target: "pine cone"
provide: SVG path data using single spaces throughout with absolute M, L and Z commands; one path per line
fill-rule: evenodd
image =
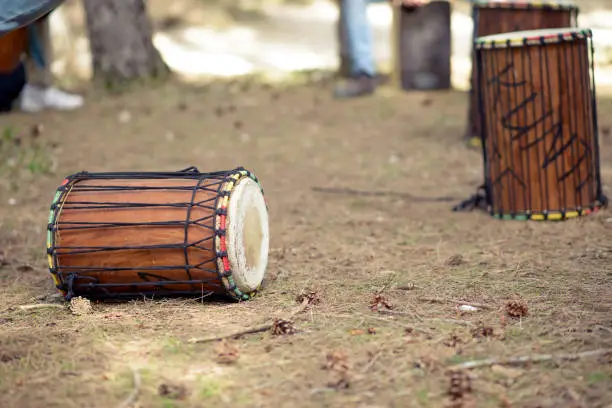
M 382 308 L 391 309 L 393 309 L 393 307 L 386 297 L 380 294 L 376 294 L 372 299 L 370 303 L 370 307 L 372 311 L 377 311 Z
M 272 335 L 290 335 L 295 334 L 296 330 L 294 326 L 292 321 L 285 320 L 279 319 L 275 319 L 273 324 L 272 331 Z
M 337 389 L 349 388 L 350 383 L 350 365 L 348 361 L 348 357 L 343 351 L 336 351 L 326 354 L 326 363 L 324 368 L 331 371 L 329 377 L 328 386 Z
M 477 326 L 477 327 L 472 330 L 472 334 L 473 338 L 478 338 L 493 337 L 494 335 L 494 330 L 493 328 L 489 326 L 485 326 L 482 322 L 479 322 Z
M 315 305 L 320 303 L 321 302 L 321 298 L 318 291 L 315 290 L 311 290 L 306 293 L 303 293 L 297 296 L 296 301 L 299 303 L 304 303 L 304 302 L 309 305 Z
M 237 347 L 226 340 L 224 340 L 216 347 L 217 355 L 216 361 L 220 364 L 233 364 L 238 360 L 239 356 L 239 351 Z
M 471 380 L 469 376 L 465 373 L 461 371 L 451 371 L 450 374 L 450 385 L 447 394 L 452 398 L 450 399 L 454 401 L 463 399 L 466 394 L 470 394 L 472 391 L 471 384 Z
M 520 300 L 511 300 L 506 305 L 506 311 L 509 316 L 515 318 L 520 318 L 528 315 L 528 306 L 524 301 Z

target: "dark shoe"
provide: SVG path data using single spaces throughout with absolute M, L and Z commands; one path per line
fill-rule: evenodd
M 335 86 L 334 95 L 337 98 L 351 98 L 373 94 L 379 82 L 377 78 L 372 77 L 368 75 L 360 74 L 362 75 L 353 76 Z

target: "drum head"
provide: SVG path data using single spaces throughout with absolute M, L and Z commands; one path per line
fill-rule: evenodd
M 267 265 L 269 246 L 269 234 L 268 215 L 265 201 L 259 185 L 252 178 L 244 177 L 239 180 L 231 193 L 227 210 L 227 221 L 226 230 L 228 258 L 231 266 L 233 280 L 239 290 L 244 293 L 250 293 L 258 289 L 263 280 Z
M 545 29 L 511 32 L 491 35 L 476 38 L 475 43 L 476 48 L 495 48 L 518 47 L 526 45 L 531 45 L 550 44 L 563 42 L 567 42 L 579 39 L 589 38 L 593 35 L 590 29 L 572 28 L 554 28 L 552 29 Z
M 556 0 L 535 1 L 533 2 L 527 1 L 505 0 L 473 0 L 473 6 L 479 8 L 493 8 L 516 9 L 541 9 L 564 10 L 577 10 L 578 8 L 572 1 Z

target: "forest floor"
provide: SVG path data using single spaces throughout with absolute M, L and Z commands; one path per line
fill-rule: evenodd
M 583 218 L 562 222 L 498 221 L 479 211 L 455 213 L 450 208 L 474 193 L 483 180 L 481 152 L 467 149 L 462 141 L 468 98 L 464 91 L 402 93 L 384 86 L 374 96 L 350 101 L 334 101 L 329 77 L 316 72 L 312 77 L 295 75 L 289 83 L 252 80 L 213 80 L 197 85 L 177 81 L 111 96 L 87 90 L 87 106 L 74 113 L 9 114 L 1 117 L 0 180 L 0 407 L 210 407 L 569 407 L 612 408 L 612 353 L 612 304 L 612 215 L 608 209 Z M 269 207 L 271 242 L 266 288 L 250 302 L 230 303 L 183 299 L 92 304 L 92 309 L 79 315 L 58 298 L 45 262 L 45 235 L 49 206 L 58 185 L 66 175 L 79 171 L 176 170 L 194 165 L 205 171 L 245 166 L 261 178 Z M 605 194 L 612 195 L 612 88 L 598 88 L 601 166 Z M 277 318 L 292 320 L 297 333 L 279 336 L 265 331 L 218 342 L 192 341 L 233 334 L 272 323 Z M 468 371 L 455 365 L 488 358 L 515 361 L 491 362 Z M 169 23 L 162 11 L 153 15 L 157 26 Z M 305 295 L 313 301 L 305 309 L 299 299 Z
M 612 356 L 601 351 L 612 348 L 612 215 L 607 211 L 565 222 L 498 221 L 479 211 L 454 213 L 451 207 L 474 193 L 483 178 L 480 154 L 462 144 L 467 95 L 463 92 L 400 93 L 385 87 L 372 97 L 342 102 L 332 99 L 330 81 L 287 84 L 263 85 L 256 82 L 215 82 L 203 87 L 174 83 L 115 96 L 90 95 L 88 106 L 75 113 L 12 114 L 1 118 L 5 134 L 22 138 L 15 150 L 25 157 L 4 172 L 0 203 L 0 407 L 117 407 L 125 400 L 142 407 L 260 406 L 265 407 L 533 407 L 610 407 L 612 403 Z M 45 231 L 50 200 L 63 177 L 76 171 L 177 170 L 192 165 L 206 171 L 245 166 L 261 178 L 269 205 L 271 240 L 267 286 L 256 299 L 238 304 L 192 300 L 151 300 L 116 304 L 94 303 L 90 313 L 75 315 L 56 295 L 44 260 Z M 611 101 L 602 90 L 599 100 L 603 181 L 612 181 Z M 465 361 L 580 353 L 595 350 L 598 355 L 514 365 L 488 364 L 466 372 L 451 367 Z M 227 335 L 272 322 L 274 318 L 291 319 L 298 333 L 278 336 L 266 331 L 223 342 L 193 343 L 193 339 Z M 300 295 L 312 293 L 318 301 L 298 313 Z M 464 304 L 476 306 L 476 311 L 461 311 Z M 52 304 L 41 308 L 28 308 L 28 304 Z

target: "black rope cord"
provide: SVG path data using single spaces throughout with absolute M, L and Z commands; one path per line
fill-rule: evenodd
M 213 244 L 207 248 L 204 244 L 212 241 L 219 232 L 215 230 L 215 222 L 218 212 L 216 208 L 219 197 L 229 192 L 220 192 L 221 186 L 235 173 L 244 169 L 240 167 L 233 170 L 202 173 L 194 166 L 175 172 L 116 172 L 98 173 L 80 172 L 66 178 L 67 182 L 59 188 L 60 198 L 51 206 L 52 220 L 48 226 L 51 236 L 48 251 L 54 262 L 50 272 L 60 278 L 58 288 L 66 292 L 66 299 L 82 295 L 92 299 L 111 299 L 155 296 L 178 296 L 193 295 L 208 296 L 210 292 L 203 289 L 204 284 L 223 292 L 223 287 L 217 265 L 218 254 Z M 56 245 L 56 233 L 72 230 L 98 230 L 112 228 L 118 233 L 125 227 L 183 227 L 184 235 L 182 242 L 150 245 L 100 246 L 74 246 Z M 59 256 L 65 261 L 68 257 L 86 254 L 103 253 L 113 254 L 123 251 L 182 250 L 185 260 L 185 264 L 125 267 L 112 267 L 101 265 L 86 267 L 60 265 Z M 73 211 L 146 208 L 185 208 L 185 219 L 164 221 L 138 222 L 58 221 L 60 207 L 62 211 Z M 66 194 L 95 193 L 146 190 L 169 191 L 191 191 L 188 201 L 162 204 L 145 202 L 132 203 L 105 201 L 77 201 L 65 202 Z M 116 180 L 153 180 L 194 180 L 194 186 L 161 185 L 157 186 L 118 186 Z M 120 273 L 126 271 L 135 272 L 138 281 L 126 283 L 101 283 L 98 275 Z M 193 225 L 210 230 L 210 235 L 201 239 L 190 241 L 189 230 Z M 193 248 L 210 253 L 209 257 L 197 263 L 190 262 L 189 250 Z M 184 270 L 184 279 L 176 280 L 168 279 L 163 272 Z M 192 218 L 194 208 L 207 209 L 211 214 L 203 217 Z M 212 197 L 199 201 L 195 199 L 200 191 L 210 192 Z M 100 185 L 80 185 L 81 181 L 109 181 Z M 189 285 L 190 290 L 172 290 L 171 285 Z M 210 274 L 210 278 L 201 278 L 202 273 Z M 211 268 L 205 266 L 210 263 L 215 266 Z M 196 272 L 200 272 L 198 278 L 194 278 Z

